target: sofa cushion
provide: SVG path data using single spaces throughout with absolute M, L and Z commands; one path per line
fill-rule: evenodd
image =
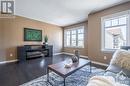
M 110 63 L 110 65 L 117 65 L 121 67 L 122 68 L 126 69 L 130 71 L 130 52 L 125 50 L 117 50 L 114 54 Z
M 92 77 L 91 77 L 87 85 L 88 86 L 114 86 L 115 85 L 115 81 L 113 77 L 109 76 L 94 76 Z
M 120 66 L 112 64 L 113 65 L 109 65 L 109 67 L 105 70 L 112 72 L 117 73 L 121 71 L 122 69 Z
M 129 78 L 130 76 L 130 71 L 124 68 L 119 67 L 121 66 L 116 65 L 112 64 L 114 65 L 109 65 L 109 67 L 105 70 L 115 73 L 120 73 L 118 72 L 123 71 Z
M 116 82 L 114 78 L 111 76 L 94 76 L 92 77 L 91 77 L 87 85 L 88 86 L 127 86 L 129 85 L 118 83 L 120 82 Z

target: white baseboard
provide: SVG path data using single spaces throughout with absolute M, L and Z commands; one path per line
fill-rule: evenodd
M 15 59 L 17 60 L 13 60 L 5 61 L 1 61 L 0 64 L 4 64 L 8 63 L 17 62 L 19 60 Z
M 0 64 L 10 63 L 13 62 L 17 62 L 18 60 L 17 59 L 15 60 L 4 61 L 0 62 Z M 92 61 L 92 63 L 104 66 L 108 66 L 108 64 L 100 63 L 101 62 Z M 60 52 L 62 53 L 56 53 L 52 55 L 56 55 L 65 54 L 69 55 L 73 55 L 75 54 L 64 52 Z M 84 58 L 88 58 L 88 56 L 80 55 L 80 56 Z
M 62 52 L 62 54 L 73 55 L 75 54 L 64 52 Z M 88 58 L 88 56 L 80 55 L 80 56 L 84 58 Z
M 100 63 L 101 62 L 92 61 L 92 63 L 104 66 L 108 67 L 108 64 Z
M 73 55 L 75 54 L 64 52 L 62 52 L 62 54 Z
M 96 61 L 92 61 L 92 63 L 104 66 L 106 66 L 107 68 L 108 64 L 101 63 Z M 73 55 L 75 54 L 64 52 L 62 52 L 62 54 Z M 84 58 L 88 58 L 88 56 L 80 55 L 80 56 Z
M 15 59 L 17 60 L 13 60 L 5 61 L 1 61 L 0 64 L 4 64 L 8 63 L 17 62 L 19 60 Z M 60 53 L 56 53 L 52 55 L 58 55 L 62 54 L 62 52 Z
M 53 56 L 63 54 L 62 52 L 60 53 L 54 53 Z

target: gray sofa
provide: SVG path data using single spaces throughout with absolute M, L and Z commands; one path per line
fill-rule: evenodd
M 123 71 L 127 76 L 128 77 L 130 78 L 130 71 L 126 69 L 124 69 L 120 67 L 117 65 L 109 65 L 109 66 L 106 70 L 107 73 L 109 71 L 115 73 L 120 73 L 118 72 Z
M 126 69 L 129 69 L 129 65 L 128 67 L 124 64 L 129 64 L 129 60 L 126 60 L 127 56 L 129 59 L 129 53 L 126 53 L 128 52 L 123 50 L 119 50 L 115 52 L 109 66 L 108 67 L 105 72 L 104 74 L 104 71 L 102 76 L 102 74 L 98 76 L 95 75 L 91 77 L 89 83 L 88 82 L 87 86 L 130 86 L 130 71 Z M 123 79 L 119 79 L 119 75 L 117 75 L 121 73 L 123 73 L 123 74 L 125 78 Z M 130 49 L 130 46 L 124 46 L 120 48 L 127 50 Z M 110 78 L 111 76 L 114 80 L 114 81 L 111 79 Z M 121 72 L 122 71 L 124 72 Z M 122 84 L 124 85 L 121 85 Z
M 114 73 L 118 73 L 122 70 L 130 79 L 130 71 L 126 69 L 122 68 L 119 66 L 115 64 L 110 64 L 106 70 L 107 73 L 109 71 Z M 122 46 L 121 49 L 129 50 L 130 48 L 130 46 Z

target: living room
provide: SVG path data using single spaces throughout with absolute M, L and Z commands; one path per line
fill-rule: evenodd
M 71 85 L 80 86 L 130 86 L 130 62 L 130 55 L 129 51 L 130 45 L 129 41 L 130 15 L 130 0 L 108 0 L 110 1 L 102 0 L 71 0 L 67 1 L 59 0 L 52 1 L 44 0 L 34 0 L 30 1 L 24 0 L 10 1 L 2 0 L 1 2 L 0 27 L 0 80 L 1 86 L 52 86 L 50 85 L 59 86 L 73 86 Z M 112 71 L 110 66 L 114 67 L 114 71 L 110 72 L 116 76 L 114 77 L 106 75 L 106 71 Z M 124 75 L 122 80 L 118 80 L 115 77 L 121 76 Z M 114 62 L 116 64 L 120 64 L 120 68 L 113 66 Z M 58 69 L 59 65 L 63 67 L 62 69 Z M 35 53 L 42 56 L 33 56 L 37 54 Z M 28 58 L 30 54 L 32 54 L 30 58 Z M 123 60 L 122 57 L 127 57 Z M 9 6 L 4 6 L 9 4 Z M 115 57 L 120 57 L 119 59 Z M 117 59 L 117 61 L 114 60 Z M 125 63 L 122 62 L 125 61 Z

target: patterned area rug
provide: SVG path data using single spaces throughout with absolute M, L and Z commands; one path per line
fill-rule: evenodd
M 88 82 L 89 78 L 95 75 L 103 75 L 104 74 L 104 70 L 94 67 L 92 67 L 92 72 L 90 75 L 89 71 L 89 67 L 87 66 L 77 71 L 71 75 L 66 78 L 66 86 L 86 86 Z M 56 86 L 63 86 L 63 78 L 53 72 L 51 72 L 49 76 L 50 76 L 49 79 L 51 83 L 51 84 L 47 82 L 47 76 L 45 75 L 31 81 L 22 85 L 19 86 L 53 86 L 51 85 Z

